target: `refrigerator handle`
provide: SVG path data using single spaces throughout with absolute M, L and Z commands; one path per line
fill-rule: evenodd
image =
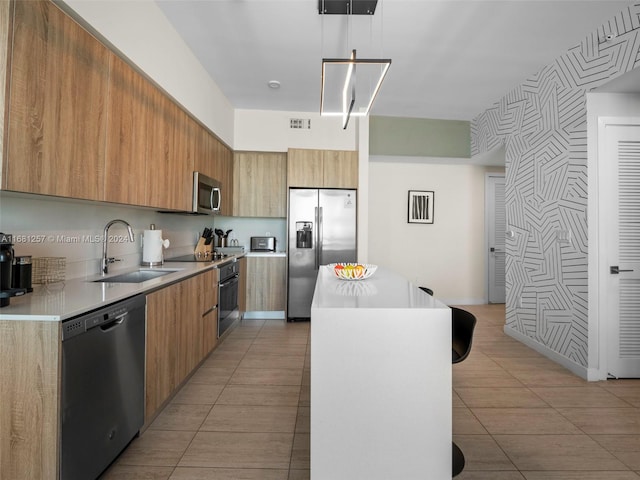
M 317 226 L 318 224 L 317 233 L 318 237 L 317 248 L 317 256 L 318 260 L 317 265 L 318 270 L 322 262 L 323 238 L 323 207 L 318 207 L 318 221 Z
M 313 241 L 314 245 L 314 269 L 317 270 L 319 269 L 318 253 L 319 251 L 318 237 L 319 223 L 319 215 L 318 208 L 320 207 L 314 207 L 314 218 L 316 227 Z

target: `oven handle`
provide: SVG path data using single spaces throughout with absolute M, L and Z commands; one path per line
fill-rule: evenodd
M 235 275 L 223 283 L 222 282 L 219 286 L 219 288 L 223 288 L 238 282 L 239 280 L 239 274 L 235 274 Z

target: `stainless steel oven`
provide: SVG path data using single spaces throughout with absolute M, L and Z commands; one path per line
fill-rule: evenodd
M 218 265 L 219 273 L 218 322 L 218 337 L 220 337 L 233 323 L 239 316 L 238 304 L 239 267 L 237 262 L 234 258 L 232 261 Z

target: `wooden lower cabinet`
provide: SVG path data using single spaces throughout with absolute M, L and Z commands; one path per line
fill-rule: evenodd
M 171 394 L 177 386 L 178 372 L 178 354 L 177 325 L 180 307 L 179 302 L 181 289 L 180 284 L 174 284 L 146 296 L 147 305 L 146 369 L 145 408 L 145 423 L 152 419 L 163 403 Z
M 286 306 L 286 257 L 282 256 L 251 256 L 247 258 L 247 275 L 248 279 L 247 288 L 247 311 L 284 311 Z
M 247 311 L 247 257 L 242 257 L 238 260 L 239 264 L 239 274 L 238 299 L 238 304 L 239 312 L 241 316 Z
M 202 358 L 207 356 L 213 350 L 217 344 L 218 310 L 217 311 L 218 297 L 218 270 L 213 269 L 201 275 L 202 279 L 199 282 L 199 293 L 201 310 L 202 339 L 201 337 Z
M 217 311 L 214 307 L 217 303 L 217 271 L 210 270 L 151 293 L 147 295 L 146 391 L 145 408 L 145 424 L 153 419 L 165 402 L 215 346 L 217 342 Z
M 60 405 L 61 337 L 61 323 L 53 321 L 0 320 L 0 478 L 15 480 L 46 480 L 58 478 L 60 426 Z

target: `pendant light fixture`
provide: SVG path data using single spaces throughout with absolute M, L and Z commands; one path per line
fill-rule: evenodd
M 341 116 L 343 129 L 347 128 L 351 116 L 364 116 L 368 115 L 391 63 L 391 59 L 361 59 L 357 57 L 357 52 L 354 47 L 349 58 L 323 58 L 322 63 L 321 99 L 320 116 Z M 331 14 L 336 15 L 374 15 L 378 0 L 318 0 L 318 8 L 321 15 Z

